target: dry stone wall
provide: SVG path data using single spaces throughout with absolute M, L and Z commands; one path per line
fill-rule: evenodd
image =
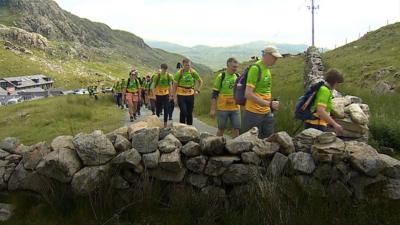
M 400 161 L 385 155 L 380 154 L 373 148 L 364 143 L 355 141 L 344 141 L 336 137 L 334 133 L 325 133 L 312 129 L 305 130 L 292 139 L 286 132 L 280 132 L 265 140 L 259 139 L 256 128 L 230 141 L 207 133 L 199 133 L 195 127 L 174 123 L 165 130 L 157 117 L 149 117 L 145 120 L 134 124 L 129 127 L 123 127 L 108 134 L 98 131 L 88 134 L 81 133 L 75 136 L 61 136 L 54 139 L 50 144 L 43 142 L 30 146 L 25 146 L 15 138 L 7 138 L 0 142 L 0 187 L 2 191 L 29 191 L 45 195 L 62 185 L 74 195 L 78 196 L 87 195 L 107 185 L 117 192 L 126 194 L 136 190 L 143 179 L 153 179 L 169 183 L 187 184 L 204 193 L 215 193 L 224 196 L 237 188 L 261 182 L 283 181 L 283 189 L 294 187 L 311 194 L 326 195 L 331 194 L 351 199 L 385 198 L 390 199 L 400 199 Z
M 334 91 L 333 108 L 333 115 L 336 121 L 344 128 L 345 132 L 340 136 L 343 138 L 349 140 L 355 140 L 367 142 L 368 141 L 369 131 L 368 125 L 369 121 L 369 106 L 363 103 L 361 98 L 354 96 L 343 96 L 340 92 Z M 307 89 L 314 84 L 324 80 L 324 72 L 325 68 L 320 54 L 317 48 L 311 47 L 307 50 L 306 57 L 304 79 L 304 87 Z

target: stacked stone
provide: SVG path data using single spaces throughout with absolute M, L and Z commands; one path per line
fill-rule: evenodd
M 339 123 L 344 128 L 345 132 L 340 136 L 347 140 L 354 140 L 366 142 L 368 141 L 369 131 L 368 125 L 369 121 L 369 106 L 363 103 L 361 98 L 354 96 L 343 96 L 338 92 L 334 91 L 333 110 L 333 114 L 335 121 Z M 306 89 L 315 84 L 324 80 L 324 66 L 318 49 L 314 47 L 310 47 L 307 51 L 305 63 L 305 67 L 304 84 Z
M 288 191 L 294 188 L 313 194 L 324 196 L 331 195 L 352 199 L 379 198 L 400 199 L 400 161 L 386 155 L 378 154 L 376 150 L 364 143 L 353 141 L 346 142 L 336 137 L 334 133 L 324 133 L 311 129 L 303 131 L 293 139 L 285 132 L 280 132 L 264 140 L 258 138 L 258 130 L 255 128 L 230 141 L 207 133 L 199 133 L 195 127 L 175 123 L 165 130 L 157 117 L 150 117 L 143 121 L 107 134 L 97 130 L 90 134 L 81 133 L 75 136 L 61 136 L 56 138 L 49 144 L 42 142 L 32 146 L 24 146 L 16 138 L 7 138 L 0 142 L 0 189 L 6 191 L 31 191 L 45 195 L 53 191 L 55 185 L 63 185 L 75 195 L 86 195 L 104 187 L 110 187 L 122 196 L 135 191 L 142 186 L 145 177 L 173 184 L 186 184 L 204 193 L 213 193 L 223 196 L 243 187 L 256 183 L 261 188 L 260 181 L 269 184 L 278 180 L 283 181 L 284 186 L 279 186 Z

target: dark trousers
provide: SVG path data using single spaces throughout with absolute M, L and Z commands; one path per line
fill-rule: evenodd
M 169 111 L 169 95 L 158 96 L 157 94 L 156 99 L 156 114 L 158 118 L 161 114 L 162 110 L 164 110 L 163 117 L 164 115 L 164 122 L 166 122 L 168 121 Z
M 179 95 L 177 96 L 178 100 L 178 104 L 180 109 L 180 123 L 191 125 L 193 124 L 193 118 L 194 100 L 194 95 L 188 96 L 183 96 Z
M 322 125 L 316 125 L 308 123 L 304 123 L 305 130 L 306 129 L 308 129 L 313 128 L 319 130 L 323 132 L 326 132 L 327 131 L 327 127 Z
M 171 100 L 170 103 L 169 114 L 169 118 L 171 121 L 173 117 L 174 107 L 175 109 L 175 104 L 174 100 Z
M 116 97 L 117 103 L 118 106 L 121 107 L 123 106 L 122 97 L 122 93 L 117 93 Z

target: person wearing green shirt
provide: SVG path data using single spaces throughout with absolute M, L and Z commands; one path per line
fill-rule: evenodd
M 194 99 L 200 92 L 203 82 L 199 75 L 195 70 L 191 68 L 191 61 L 186 58 L 182 60 L 183 68 L 179 70 L 176 74 L 174 78 L 174 85 L 173 92 L 176 100 L 180 109 L 180 123 L 191 125 L 193 124 L 193 119 Z
M 124 86 L 123 98 L 128 104 L 130 117 L 130 121 L 132 122 L 136 119 L 136 115 L 140 98 L 141 97 L 139 93 L 140 93 L 141 87 L 140 83 L 138 79 L 138 73 L 136 70 L 132 70 L 129 74 L 130 77 L 127 82 L 125 88 Z
M 172 75 L 170 75 L 167 71 L 168 67 L 167 64 L 161 64 L 161 68 L 159 72 L 153 76 L 152 85 L 154 87 L 151 87 L 154 92 L 156 96 L 156 113 L 157 117 L 160 117 L 162 110 L 164 110 L 164 127 L 167 127 L 167 123 L 170 109 L 169 104 L 170 99 L 173 99 L 172 90 L 173 84 L 173 80 Z
M 334 128 L 335 132 L 339 135 L 343 133 L 343 127 L 337 123 L 330 115 L 333 107 L 332 103 L 333 95 L 333 91 L 337 88 L 338 84 L 343 83 L 344 79 L 343 75 L 336 69 L 330 69 L 325 75 L 325 80 L 326 84 L 321 86 L 317 93 L 314 101 L 311 107 L 311 112 L 315 112 L 314 114 L 315 120 L 305 120 L 305 128 L 307 129 L 312 128 L 317 129 L 323 131 L 327 131 L 328 125 Z
M 210 113 L 210 117 L 214 119 L 217 114 L 218 129 L 217 136 L 223 136 L 224 132 L 227 127 L 228 120 L 230 121 L 233 127 L 234 131 L 234 137 L 239 136 L 241 126 L 240 115 L 240 107 L 236 103 L 234 97 L 234 86 L 239 76 L 236 72 L 237 72 L 239 64 L 235 58 L 229 58 L 227 61 L 227 69 L 216 77 L 214 84 L 212 96 Z
M 249 68 L 247 79 L 245 96 L 247 100 L 246 99 L 244 118 L 244 124 L 243 133 L 254 127 L 259 128 L 259 137 L 263 139 L 268 137 L 274 133 L 274 129 L 275 121 L 273 111 L 279 109 L 279 101 L 272 101 L 272 77 L 270 69 L 276 62 L 278 58 L 282 57 L 277 48 L 273 46 L 269 46 L 262 51 L 262 59 L 258 61 Z

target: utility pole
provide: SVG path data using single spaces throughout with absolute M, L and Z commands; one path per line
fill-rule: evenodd
M 308 9 L 311 10 L 312 16 L 312 46 L 315 46 L 315 10 L 319 9 L 319 5 L 317 6 L 315 6 L 314 1 L 315 0 L 311 0 L 311 6 L 308 6 Z

